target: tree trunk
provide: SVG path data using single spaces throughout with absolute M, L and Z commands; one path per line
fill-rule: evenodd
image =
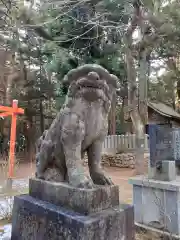
M 139 104 L 137 103 L 136 90 L 137 86 L 136 81 L 136 72 L 134 59 L 132 53 L 131 46 L 132 48 L 132 35 L 137 26 L 137 24 L 139 20 L 138 15 L 139 17 L 139 5 L 138 7 L 134 9 L 134 15 L 131 21 L 131 23 L 128 29 L 125 37 L 126 57 L 127 72 L 128 86 L 128 104 L 130 115 L 133 125 L 136 138 L 136 143 L 135 162 L 135 166 L 136 174 L 143 174 L 144 153 L 144 125 L 139 113 L 137 105 Z
M 136 138 L 136 143 L 135 162 L 135 166 L 136 174 L 143 174 L 144 152 L 144 125 L 138 110 L 138 104 L 136 94 L 137 85 L 136 82 L 136 73 L 135 64 L 132 52 L 132 37 L 133 33 L 138 25 L 141 17 L 141 9 L 140 2 L 138 1 L 134 1 L 134 12 L 130 23 L 125 36 L 125 40 L 126 62 L 127 68 L 128 90 L 128 104 L 130 115 L 133 125 Z
M 40 122 L 41 134 L 43 134 L 44 130 L 44 118 L 43 109 L 42 100 L 40 97 Z
M 34 160 L 35 146 L 35 129 L 32 122 L 32 119 L 31 116 L 28 120 L 27 118 L 25 130 L 24 132 L 27 140 L 27 146 L 26 159 L 29 163 L 30 160 L 32 162 Z
M 147 77 L 148 71 L 148 66 L 146 50 L 141 53 L 141 56 L 139 64 L 139 112 L 144 125 L 146 125 L 148 122 L 148 115 L 147 98 L 147 93 L 148 75 Z
M 128 103 L 130 110 L 130 115 L 133 125 L 136 138 L 136 143 L 135 162 L 135 166 L 136 174 L 143 174 L 144 151 L 144 125 L 140 116 L 137 105 L 136 92 L 136 75 L 133 57 L 129 48 L 127 48 L 126 51 L 126 62 L 127 66 L 128 86 Z
M 125 97 L 123 97 L 122 102 L 122 104 L 120 114 L 120 120 L 122 132 L 125 133 L 126 131 L 125 127 L 125 123 L 124 119 L 125 121 L 124 111 L 125 101 Z
M 115 135 L 116 133 L 116 94 L 114 94 L 111 106 L 111 109 L 109 115 L 109 132 L 108 130 L 109 135 Z
M 7 77 L 6 85 L 5 100 L 4 104 L 7 106 L 11 106 L 12 104 L 12 93 L 13 83 L 18 81 L 20 79 L 20 75 L 16 68 L 15 67 L 15 57 L 13 53 L 12 52 L 10 61 L 11 63 L 11 67 L 9 75 Z M 11 119 L 7 117 L 4 119 L 3 128 L 3 148 L 5 152 L 5 154 L 7 154 L 9 150 L 7 148 L 7 143 L 10 139 L 10 131 Z

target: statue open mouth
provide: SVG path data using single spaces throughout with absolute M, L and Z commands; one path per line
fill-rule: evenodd
M 77 81 L 77 85 L 81 86 L 82 87 L 96 88 L 101 89 L 108 91 L 109 91 L 109 88 L 106 82 L 106 81 L 101 80 L 95 81 L 89 80 L 82 78 L 84 79 L 81 79 Z
M 112 101 L 112 97 L 114 89 L 116 89 L 118 85 L 118 78 L 115 76 L 111 74 L 101 66 L 95 64 L 89 65 L 91 64 L 86 64 L 86 65 L 82 67 L 78 67 L 78 70 L 73 70 L 68 73 L 63 80 L 63 86 L 68 87 L 68 94 L 67 92 L 68 97 L 75 98 L 82 98 L 89 102 L 92 102 L 102 100 L 104 101 L 104 105 L 109 105 L 109 101 Z
M 91 101 L 99 99 L 101 99 L 105 101 L 107 100 L 107 98 L 109 91 L 109 87 L 106 82 L 107 81 L 100 80 L 94 81 L 85 79 L 81 78 L 83 79 L 78 80 L 76 84 L 77 84 L 77 88 L 78 88 L 76 96 L 81 96 L 85 98 L 87 100 Z

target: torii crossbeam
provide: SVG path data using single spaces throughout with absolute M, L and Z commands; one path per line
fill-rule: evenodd
M 20 108 L 18 108 L 18 100 L 13 100 L 12 107 L 2 106 L 0 106 L 0 117 L 5 117 L 10 116 L 12 117 L 11 126 L 10 144 L 9 157 L 9 164 L 8 175 L 8 179 L 12 182 L 13 175 L 14 171 L 14 165 L 15 155 L 15 151 L 16 133 L 16 129 L 17 115 L 22 114 L 24 114 L 24 109 Z

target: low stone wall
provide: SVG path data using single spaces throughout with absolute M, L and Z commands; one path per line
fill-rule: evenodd
M 129 153 L 126 153 L 122 154 L 117 154 L 113 156 L 107 155 L 103 155 L 102 158 L 102 164 L 107 166 L 116 167 L 125 168 L 129 168 L 133 169 L 135 164 L 135 156 L 133 154 Z
M 107 166 L 123 168 L 129 168 L 134 169 L 135 167 L 135 155 L 132 153 L 121 153 L 123 154 L 110 155 L 104 154 L 102 157 L 102 165 Z M 144 162 L 142 163 L 146 168 L 148 164 L 148 162 L 149 156 L 144 156 Z M 85 155 L 84 161 L 84 165 L 87 165 L 87 155 Z

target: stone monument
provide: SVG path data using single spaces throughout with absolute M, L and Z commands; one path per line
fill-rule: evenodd
M 135 221 L 136 225 L 146 229 L 150 229 L 157 232 L 173 237 L 180 238 L 180 226 L 179 222 L 180 218 L 180 178 L 178 175 L 179 164 L 178 163 L 180 159 L 179 155 L 180 145 L 180 129 L 175 129 L 168 126 L 162 125 L 150 125 L 149 128 L 150 150 L 150 159 L 148 168 L 148 176 L 137 176 L 128 180 L 133 186 L 133 201 L 135 213 Z
M 23 195 L 15 197 L 13 209 L 12 230 L 12 240 L 48 240 L 52 239 L 65 240 L 134 240 L 134 226 L 133 207 L 128 205 L 119 203 L 119 188 L 113 184 L 110 178 L 106 176 L 101 167 L 101 147 L 107 133 L 108 127 L 108 115 L 113 97 L 118 86 L 118 80 L 116 76 L 112 75 L 102 67 L 98 65 L 87 64 L 70 71 L 65 77 L 63 81 L 64 85 L 68 90 L 67 96 L 64 105 L 48 130 L 46 130 L 38 141 L 37 145 L 36 162 L 37 166 L 36 171 L 36 178 L 30 179 L 29 186 L 29 195 Z M 82 160 L 83 156 L 87 151 L 88 159 L 88 172 L 85 171 Z
M 150 150 L 150 159 L 148 169 L 148 175 L 150 179 L 153 179 L 167 181 L 175 180 L 176 176 L 176 172 L 174 154 L 174 146 L 172 136 L 172 128 L 169 127 L 169 125 L 155 125 L 151 124 L 153 125 L 149 125 L 149 138 L 150 144 L 149 142 Z

